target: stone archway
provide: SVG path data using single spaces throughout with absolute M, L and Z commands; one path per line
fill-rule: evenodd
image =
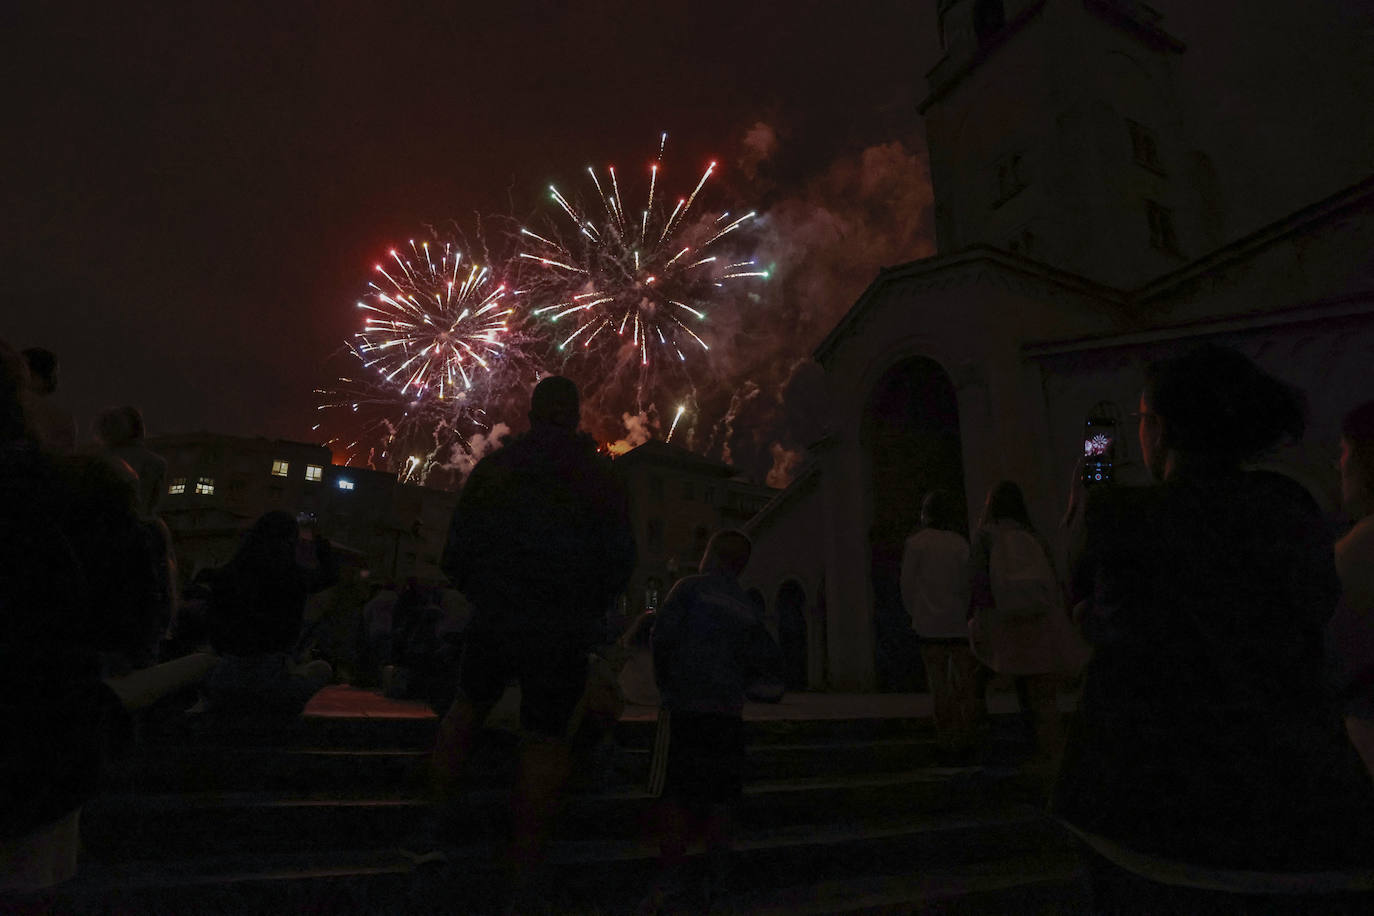
M 784 659 L 785 685 L 788 690 L 802 690 L 808 686 L 808 658 L 807 627 L 805 616 L 806 593 L 796 579 L 789 579 L 778 589 L 775 604 L 777 614 L 779 642 Z
M 868 467 L 866 502 L 872 508 L 870 536 L 876 674 L 880 690 L 919 690 L 924 680 L 914 636 L 901 601 L 899 583 L 901 556 L 905 538 L 918 527 L 920 502 L 931 489 L 947 489 L 955 493 L 961 504 L 966 504 L 957 400 L 954 387 L 946 371 L 932 359 L 916 356 L 892 365 L 877 381 L 864 411 L 861 439 Z

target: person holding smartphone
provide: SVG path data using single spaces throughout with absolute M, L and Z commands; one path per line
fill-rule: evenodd
M 1085 672 L 1081 701 L 1052 801 L 1052 811 L 1085 842 L 1096 908 L 1111 913 L 1213 912 L 1374 912 L 1374 788 L 1348 743 L 1326 688 L 1323 630 L 1341 595 L 1329 538 L 1316 502 L 1297 482 L 1276 473 L 1244 469 L 1246 464 L 1287 438 L 1301 436 L 1305 423 L 1303 397 L 1234 350 L 1209 345 L 1148 367 L 1137 435 L 1155 486 L 1093 488 L 1080 514 L 1083 550 L 1075 576 L 1085 635 L 1096 651 Z

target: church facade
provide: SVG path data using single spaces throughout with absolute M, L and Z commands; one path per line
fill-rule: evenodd
M 1333 517 L 1338 510 L 1334 460 L 1341 414 L 1374 392 L 1374 177 L 1354 176 L 1307 206 L 1241 232 L 1229 222 L 1218 168 L 1196 142 L 1177 63 L 1188 50 L 1147 6 L 1123 0 L 939 0 L 943 58 L 928 75 L 930 92 L 922 107 L 929 143 L 939 255 L 883 270 L 816 350 L 828 397 L 827 426 L 799 477 L 749 524 L 757 547 L 746 582 L 764 594 L 772 618 L 803 634 L 805 680 L 813 687 L 849 690 L 912 687 L 912 672 L 901 670 L 902 614 L 895 581 L 903 539 L 916 525 L 920 500 L 932 488 L 962 492 L 974 526 L 986 492 L 1001 479 L 1016 480 L 1026 493 L 1036 525 L 1054 541 L 1089 415 L 1117 419 L 1119 480 L 1144 483 L 1133 422 L 1145 363 L 1208 341 L 1234 346 L 1308 394 L 1311 416 L 1305 442 L 1272 457 L 1273 465 L 1303 482 Z

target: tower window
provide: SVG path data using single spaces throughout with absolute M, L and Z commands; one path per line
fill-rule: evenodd
M 354 481 L 344 478 L 340 478 L 337 482 L 338 489 L 350 491 L 355 489 Z
M 1154 133 L 1150 130 L 1137 122 L 1128 119 L 1127 124 L 1132 147 L 1133 157 L 1137 163 L 1154 171 L 1163 171 L 1158 154 L 1158 147 Z
M 177 495 L 184 494 L 186 489 L 186 478 L 182 477 L 172 479 L 167 492 L 171 495 Z
M 984 45 L 1005 26 L 1005 12 L 1002 0 L 977 0 L 974 6 L 973 13 L 974 31 L 980 46 Z
M 1023 156 L 1019 153 L 1009 155 L 998 161 L 995 168 L 996 180 L 994 207 L 999 206 L 1012 197 L 1028 185 L 1027 172 Z
M 210 477 L 199 477 L 195 486 L 194 492 L 199 495 L 213 495 L 215 491 L 214 479 Z
M 322 466 L 312 465 L 307 465 L 306 470 L 306 481 L 320 482 L 322 478 Z
M 271 472 L 273 476 L 284 477 L 288 477 L 289 467 L 289 462 L 284 459 L 273 459 Z
M 1151 200 L 1145 200 L 1145 206 L 1151 247 L 1172 253 L 1178 253 L 1179 249 L 1174 228 L 1172 211 Z

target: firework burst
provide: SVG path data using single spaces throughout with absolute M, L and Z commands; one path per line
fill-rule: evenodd
M 587 212 L 553 186 L 548 189 L 559 214 L 556 225 L 544 235 L 522 227 L 519 260 L 537 271 L 531 292 L 532 315 L 550 323 L 554 345 L 563 361 L 581 354 L 600 356 L 614 350 L 618 366 L 638 366 L 637 394 L 642 394 L 652 365 L 663 360 L 685 365 L 691 355 L 710 351 L 706 326 L 711 309 L 726 296 L 727 286 L 766 279 L 770 273 L 730 245 L 757 216 L 756 212 L 698 214 L 697 199 L 718 167 L 714 161 L 705 168 L 690 193 L 671 202 L 659 192 L 665 134 L 661 138 L 658 156 L 649 168 L 645 205 L 634 212 L 626 209 L 616 168 L 587 170 L 597 203 Z
M 525 340 L 517 310 L 520 294 L 497 281 L 490 268 L 467 260 L 455 244 L 436 240 L 391 250 L 384 261 L 374 266 L 374 276 L 356 307 L 365 313 L 364 326 L 340 352 L 341 365 L 335 385 L 316 390 L 322 415 L 313 431 L 327 425 L 327 443 L 342 463 L 394 472 L 404 481 L 431 483 L 436 470 L 448 468 L 457 452 L 467 451 L 470 436 L 490 431 L 484 407 L 507 407 L 505 401 L 527 388 L 539 374 L 520 346 Z
M 447 242 L 432 249 L 429 243 L 409 242 L 410 257 L 392 249 L 389 253 L 391 263 L 376 264 L 377 278 L 368 283 L 369 291 L 356 306 L 371 313 L 366 317 L 364 330 L 355 335 L 354 350 L 366 369 L 374 369 L 384 382 L 418 398 L 430 396 L 443 400 L 466 393 L 474 387 L 474 378 L 488 373 L 502 357 L 513 311 L 513 295 L 504 284 L 495 284 L 489 268 L 475 263 L 463 264 L 463 255 Z

